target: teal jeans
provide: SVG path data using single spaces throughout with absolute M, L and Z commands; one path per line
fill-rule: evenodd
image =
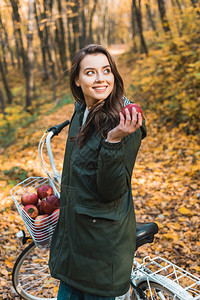
M 76 289 L 72 287 L 61 281 L 60 282 L 59 289 L 57 297 L 57 300 L 113 300 L 116 298 L 114 297 L 106 297 L 89 294 Z

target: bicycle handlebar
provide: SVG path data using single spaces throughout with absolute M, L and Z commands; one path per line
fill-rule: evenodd
M 69 122 L 71 121 L 67 120 L 66 121 L 60 124 L 56 125 L 53 126 L 47 129 L 46 132 L 53 132 L 53 134 L 51 138 L 55 137 L 54 136 L 59 134 L 62 130 L 64 128 L 71 123 Z
M 69 122 L 71 121 L 67 120 L 66 121 L 60 124 L 52 126 L 53 127 L 48 128 L 41 138 L 38 148 L 38 155 L 40 163 L 42 167 L 45 172 L 52 180 L 56 179 L 56 180 L 60 185 L 61 179 L 61 175 L 57 170 L 57 169 L 55 165 L 52 151 L 50 142 L 53 137 L 61 132 L 63 128 L 64 128 L 71 123 Z M 50 163 L 53 173 L 54 174 L 49 173 L 49 172 L 46 166 L 43 156 L 43 150 L 44 144 L 46 144 L 46 148 L 47 150 Z

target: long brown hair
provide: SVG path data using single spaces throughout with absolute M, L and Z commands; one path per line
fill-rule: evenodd
M 84 57 L 88 55 L 96 54 L 100 53 L 106 55 L 110 65 L 113 74 L 115 79 L 113 89 L 110 95 L 103 101 L 94 105 L 89 111 L 86 121 L 79 134 L 75 137 L 80 146 L 84 144 L 86 140 L 90 138 L 93 132 L 98 131 L 102 138 L 106 138 L 108 132 L 116 126 L 119 122 L 119 113 L 122 109 L 123 105 L 123 101 L 124 87 L 123 81 L 118 71 L 114 60 L 110 54 L 105 48 L 100 45 L 94 44 L 90 44 L 80 50 L 74 57 L 72 61 L 71 69 L 70 74 L 70 85 L 71 91 L 76 101 L 81 104 L 85 102 L 84 96 L 81 87 L 78 87 L 75 82 L 79 74 L 80 70 L 80 64 Z

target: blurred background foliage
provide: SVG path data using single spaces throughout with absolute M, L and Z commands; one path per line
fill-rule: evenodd
M 142 105 L 144 110 L 153 110 L 158 117 L 160 122 L 172 127 L 177 126 L 188 134 L 199 134 L 200 96 L 200 50 L 199 46 L 200 30 L 200 13 L 198 0 L 73 0 L 69 1 L 63 0 L 2 0 L 0 4 L 0 98 L 1 102 L 0 123 L 0 137 L 1 147 L 6 147 L 15 141 L 18 128 L 28 126 L 42 115 L 47 114 L 54 109 L 72 101 L 68 87 L 68 77 L 71 60 L 76 51 L 89 43 L 98 43 L 107 47 L 123 44 L 127 46 L 127 51 L 120 60 L 129 68 L 132 80 L 128 93 L 134 100 Z

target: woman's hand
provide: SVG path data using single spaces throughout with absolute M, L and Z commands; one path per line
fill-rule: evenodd
M 108 132 L 107 137 L 107 141 L 111 143 L 114 142 L 118 142 L 122 140 L 122 138 L 134 132 L 140 127 L 142 126 L 142 119 L 143 119 L 140 113 L 139 114 L 137 113 L 135 108 L 133 106 L 132 111 L 131 115 L 129 111 L 127 108 L 125 109 L 126 117 L 120 112 L 120 121 L 119 125 Z

